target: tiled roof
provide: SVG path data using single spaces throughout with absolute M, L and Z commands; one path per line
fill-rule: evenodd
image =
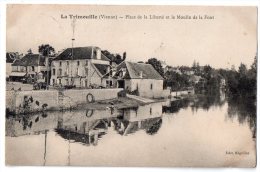
M 104 75 L 107 73 L 107 68 L 108 70 L 109 65 L 101 64 L 94 64 L 94 65 L 101 74 Z
M 148 64 L 141 63 L 125 62 L 126 64 L 128 73 L 130 78 L 132 79 L 148 79 L 163 80 L 163 77 L 154 69 L 152 65 Z M 142 72 L 142 78 L 140 77 L 140 73 Z
M 91 59 L 92 57 L 92 49 L 97 49 L 97 47 L 74 47 L 76 48 L 71 49 L 73 48 L 68 48 L 65 50 L 54 59 L 55 60 L 70 60 L 87 59 Z M 109 61 L 109 60 L 106 56 L 101 53 L 101 60 Z M 72 53 L 72 49 L 73 51 L 73 56 Z M 96 58 L 95 56 L 94 58 Z
M 45 57 L 38 54 L 29 54 L 25 55 L 22 59 L 18 60 L 17 60 L 11 65 L 14 66 L 45 66 Z

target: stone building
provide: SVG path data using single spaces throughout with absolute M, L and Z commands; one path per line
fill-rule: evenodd
M 163 88 L 163 82 L 164 78 L 149 64 L 140 63 L 126 62 L 122 62 L 119 66 L 118 64 L 117 70 L 114 76 L 117 80 L 117 87 L 119 88 L 123 88 L 130 92 L 134 92 L 138 93 L 139 96 L 152 98 L 156 98 L 163 97 L 162 95 L 164 91 Z
M 12 71 L 9 77 L 11 81 L 21 81 L 22 79 L 26 79 L 28 83 L 29 82 L 34 82 L 38 80 L 39 81 L 45 82 L 46 75 L 47 73 L 47 69 L 46 58 L 43 56 L 39 54 L 27 54 L 22 58 L 17 60 L 16 59 L 12 65 Z
M 82 47 L 68 48 L 65 50 L 54 59 L 51 64 L 51 76 L 50 85 L 72 86 L 88 88 L 89 87 L 112 87 L 113 83 L 111 78 L 109 74 L 110 68 L 110 61 L 105 55 L 101 53 L 101 49 L 98 47 L 89 46 L 91 47 Z

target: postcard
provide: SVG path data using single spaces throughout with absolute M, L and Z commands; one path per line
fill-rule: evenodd
M 99 167 L 247 167 L 252 168 L 256 167 L 256 134 L 257 46 L 257 6 L 185 6 L 143 5 L 78 5 L 8 4 L 6 8 L 6 73 L 5 162 L 7 166 L 76 166 Z

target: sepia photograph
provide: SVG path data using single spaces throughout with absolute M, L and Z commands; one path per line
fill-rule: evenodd
M 220 167 L 255 168 L 257 164 L 256 142 L 257 138 L 257 86 L 258 32 L 258 6 L 220 6 L 132 5 L 50 4 L 6 4 L 6 18 L 5 131 L 5 166 L 73 166 L 96 167 L 206 167 L 213 168 Z

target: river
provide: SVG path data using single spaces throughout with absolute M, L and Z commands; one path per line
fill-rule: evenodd
M 223 166 L 250 167 L 255 166 L 256 160 L 256 107 L 254 101 L 228 98 L 223 94 L 219 94 L 212 96 L 208 96 L 202 95 L 195 98 L 175 101 L 168 100 L 165 102 L 155 103 L 135 108 L 111 111 L 112 110 L 82 110 L 58 112 L 48 112 L 18 117 L 6 117 L 6 164 L 11 165 L 57 165 L 90 166 L 147 166 L 170 167 L 214 167 Z

